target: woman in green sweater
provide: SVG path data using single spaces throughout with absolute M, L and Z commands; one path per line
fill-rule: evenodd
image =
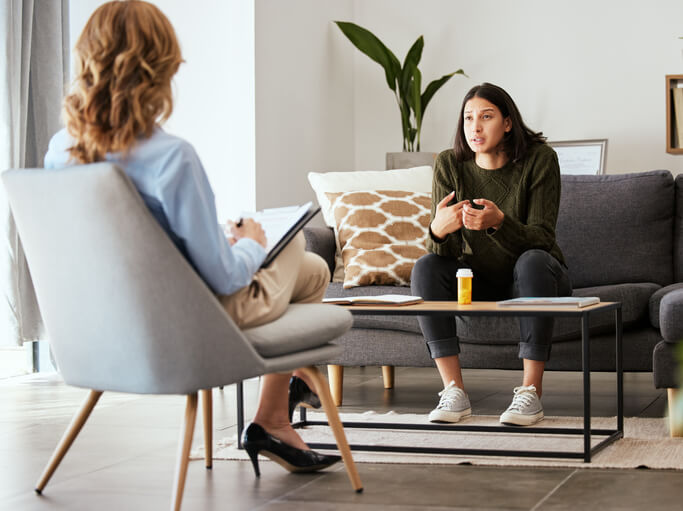
M 572 290 L 563 256 L 555 240 L 555 229 L 560 199 L 560 172 L 556 153 L 545 142 L 545 137 L 526 127 L 512 98 L 500 87 L 485 82 L 471 89 L 464 98 L 458 123 L 454 148 L 440 153 L 435 162 L 432 193 L 433 203 L 427 247 L 430 253 L 418 260 L 411 275 L 412 293 L 428 300 L 457 300 L 456 270 L 470 267 L 474 274 L 473 300 L 493 301 L 520 296 L 571 296 Z M 499 419 L 503 424 L 533 425 L 544 417 L 540 400 L 545 362 L 549 359 L 553 326 L 553 318 L 521 318 L 519 357 L 523 359 L 524 371 L 522 386 L 515 388 L 512 403 Z M 472 413 L 464 387 L 459 358 L 459 345 L 454 317 L 423 316 L 419 321 L 431 356 L 434 360 L 444 383 L 438 406 L 428 415 L 432 422 L 456 422 Z

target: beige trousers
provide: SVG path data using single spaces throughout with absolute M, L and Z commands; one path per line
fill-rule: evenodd
M 322 300 L 330 279 L 329 269 L 326 262 L 316 254 L 305 251 L 305 239 L 301 231 L 275 259 L 269 266 L 258 271 L 250 284 L 231 295 L 218 295 L 219 300 L 226 311 L 241 329 L 250 328 L 274 321 L 284 313 L 290 303 L 316 303 Z

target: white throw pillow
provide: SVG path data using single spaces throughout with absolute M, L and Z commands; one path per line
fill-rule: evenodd
M 326 194 L 331 193 L 368 190 L 392 190 L 431 193 L 433 168 L 427 165 L 405 169 L 332 172 L 323 173 L 309 172 L 308 179 L 316 195 L 325 224 L 330 227 L 335 227 L 335 220 L 330 202 Z
M 334 214 L 332 205 L 327 195 L 329 193 L 369 190 L 392 190 L 431 193 L 433 168 L 428 165 L 405 169 L 329 172 L 325 173 L 309 172 L 308 179 L 316 195 L 325 224 L 335 230 L 336 251 L 335 258 L 335 269 L 333 277 L 333 282 L 344 282 L 344 269 Z

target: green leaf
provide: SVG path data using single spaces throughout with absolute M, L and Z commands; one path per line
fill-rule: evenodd
M 375 36 L 369 31 L 353 23 L 349 22 L 334 21 L 347 38 L 361 51 L 384 68 L 387 84 L 391 90 L 396 91 L 396 84 L 401 72 L 400 62 L 392 52 Z
M 411 140 L 414 140 L 416 133 L 417 135 L 417 150 L 419 151 L 420 134 L 423 115 L 423 111 L 421 97 L 421 72 L 415 66 L 413 80 L 411 81 L 410 96 L 410 101 L 414 113 L 415 125 L 416 126 L 415 133 L 412 134 Z
M 411 128 L 410 121 L 410 107 L 403 96 L 399 100 L 399 106 L 401 117 L 402 128 L 403 142 L 403 150 L 406 151 L 408 150 L 409 133 Z
M 418 131 L 418 130 L 414 128 L 410 128 L 410 132 L 409 136 L 410 136 L 409 140 L 410 140 L 409 146 L 409 150 L 411 151 L 415 150 L 415 144 L 414 146 L 415 137 Z
M 421 99 L 421 73 L 417 67 L 415 66 L 409 92 L 409 98 L 408 102 L 413 110 L 417 128 L 421 126 L 423 110 Z
M 421 100 L 422 106 L 422 110 L 423 116 L 428 104 L 433 96 L 453 75 L 458 74 L 468 77 L 461 68 L 455 72 L 445 75 L 442 77 L 429 83 L 429 84 L 422 95 Z
M 399 84 L 402 96 L 403 95 L 407 94 L 410 81 L 414 74 L 414 69 L 416 69 L 420 61 L 424 45 L 424 41 L 423 36 L 420 36 L 411 47 L 406 55 L 401 73 L 400 75 Z

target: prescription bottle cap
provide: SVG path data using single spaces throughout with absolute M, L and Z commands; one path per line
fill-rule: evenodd
M 473 273 L 471 269 L 466 268 L 462 268 L 457 271 L 456 278 L 473 278 Z

